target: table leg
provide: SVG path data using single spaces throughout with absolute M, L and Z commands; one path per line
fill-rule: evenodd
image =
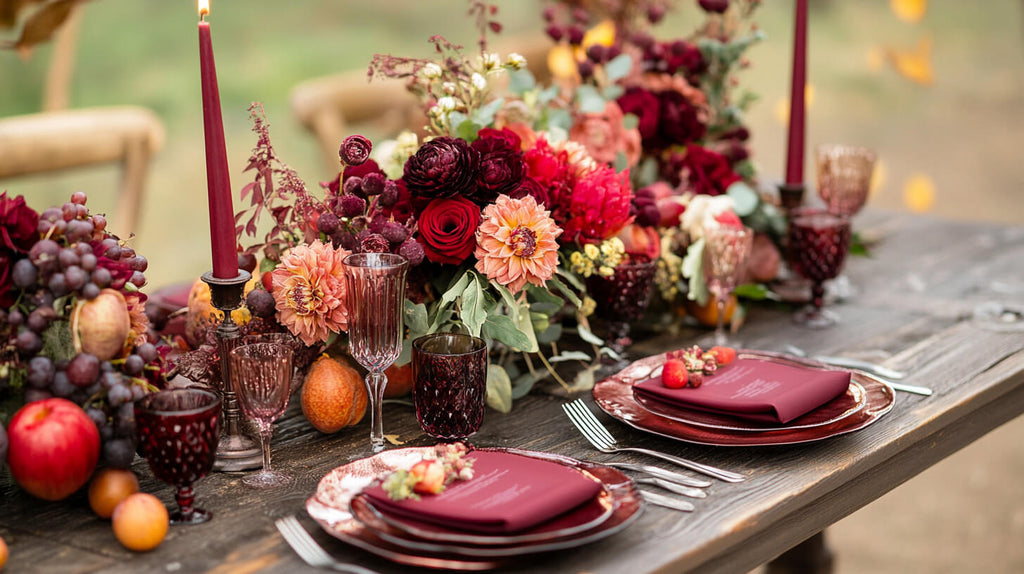
M 829 574 L 834 571 L 835 555 L 827 545 L 824 529 L 768 563 L 766 569 L 766 574 Z

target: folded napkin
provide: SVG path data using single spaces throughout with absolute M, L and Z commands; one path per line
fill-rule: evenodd
M 467 481 L 456 481 L 440 494 L 423 496 L 418 500 L 409 499 L 397 501 L 392 500 L 378 483 L 364 491 L 377 510 L 454 529 L 494 534 L 513 533 L 531 528 L 575 508 L 597 496 L 602 489 L 601 484 L 576 470 L 553 462 L 507 453 L 491 451 L 472 451 L 466 458 L 474 460 L 474 477 Z
M 671 389 L 663 385 L 660 377 L 649 379 L 634 386 L 634 393 L 640 396 L 688 408 L 735 416 L 741 418 L 763 422 L 786 423 L 813 410 L 844 393 L 850 385 L 850 372 L 789 365 L 761 359 L 737 359 L 728 365 L 720 367 L 714 375 L 705 377 L 702 386 L 694 388 Z

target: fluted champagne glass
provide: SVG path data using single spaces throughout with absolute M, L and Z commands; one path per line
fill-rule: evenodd
M 706 283 L 715 301 L 717 322 L 714 337 L 715 345 L 722 346 L 728 345 L 729 341 L 724 325 L 725 309 L 729 296 L 743 278 L 752 246 L 754 233 L 750 228 L 737 225 L 725 225 L 716 221 L 713 225 L 709 225 L 704 228 L 704 242 L 703 267 Z
M 382 417 L 383 394 L 388 380 L 383 371 L 393 364 L 401 352 L 403 335 L 403 312 L 405 293 L 405 279 L 409 261 L 400 255 L 388 253 L 359 253 L 347 256 L 344 260 L 347 291 L 349 351 L 351 356 L 368 371 L 365 381 L 368 392 L 371 410 L 371 422 L 370 441 L 373 452 L 381 452 L 384 448 Z

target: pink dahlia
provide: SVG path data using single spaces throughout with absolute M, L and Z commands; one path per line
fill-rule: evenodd
M 272 293 L 275 300 L 279 322 L 307 345 L 325 341 L 332 332 L 345 331 L 347 327 L 346 289 L 343 260 L 350 252 L 344 249 L 336 249 L 317 240 L 310 244 L 297 246 L 282 256 L 280 263 L 272 273 Z
M 519 292 L 528 282 L 540 286 L 553 275 L 558 263 L 558 246 L 556 239 L 562 232 L 550 215 L 532 196 L 515 199 L 502 194 L 495 202 L 484 209 L 482 222 L 477 230 L 476 269 L 490 279 L 508 287 L 514 293 Z
M 563 226 L 565 233 L 561 241 L 574 241 L 581 244 L 599 243 L 614 236 L 634 219 L 630 214 L 630 210 L 633 193 L 629 180 L 629 170 L 617 173 L 612 167 L 601 167 L 576 182 L 572 190 L 571 200 Z

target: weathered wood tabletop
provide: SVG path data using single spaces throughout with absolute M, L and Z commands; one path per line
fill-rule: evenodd
M 893 410 L 867 429 L 811 444 L 767 447 L 704 447 L 652 436 L 600 415 L 621 442 L 657 449 L 746 474 L 750 478 L 736 485 L 716 481 L 691 514 L 651 506 L 627 530 L 588 546 L 531 557 L 510 564 L 505 571 L 562 572 L 743 572 L 764 563 L 856 510 L 1024 411 L 1024 330 L 982 328 L 970 318 L 976 305 L 995 301 L 1024 311 L 1024 229 L 945 221 L 898 214 L 869 213 L 855 220 L 858 230 L 882 236 L 870 258 L 852 258 L 846 269 L 859 294 L 834 306 L 843 323 L 827 330 L 808 330 L 792 324 L 788 306 L 756 305 L 740 334 L 746 347 L 779 351 L 789 342 L 810 352 L 863 356 L 911 373 L 904 382 L 931 387 L 936 393 L 929 397 L 898 392 Z M 84 572 L 197 571 L 242 572 L 310 570 L 276 533 L 274 519 L 294 514 L 335 557 L 385 572 L 412 571 L 352 548 L 321 531 L 305 513 L 304 504 L 328 470 L 369 454 L 366 423 L 329 437 L 315 432 L 294 408 L 276 425 L 273 448 L 275 465 L 297 476 L 292 487 L 256 492 L 241 486 L 239 475 L 216 473 L 198 483 L 198 504 L 214 512 L 214 520 L 199 526 L 173 527 L 164 543 L 153 552 L 134 554 L 120 547 L 108 522 L 93 516 L 82 492 L 61 503 L 43 503 L 19 491 L 5 474 L 0 480 L 0 533 L 11 548 L 7 571 Z M 562 398 L 537 393 L 518 401 L 509 415 L 489 411 L 474 444 L 542 450 L 591 461 L 620 460 L 668 465 L 640 455 L 607 455 L 594 451 L 561 413 Z M 419 430 L 411 407 L 389 403 L 385 409 L 385 430 L 414 445 L 431 444 Z M 687 346 L 705 332 L 685 331 L 677 335 L 654 337 L 635 346 L 635 357 Z M 171 489 L 153 478 L 144 460 L 135 460 L 143 488 L 173 506 Z

